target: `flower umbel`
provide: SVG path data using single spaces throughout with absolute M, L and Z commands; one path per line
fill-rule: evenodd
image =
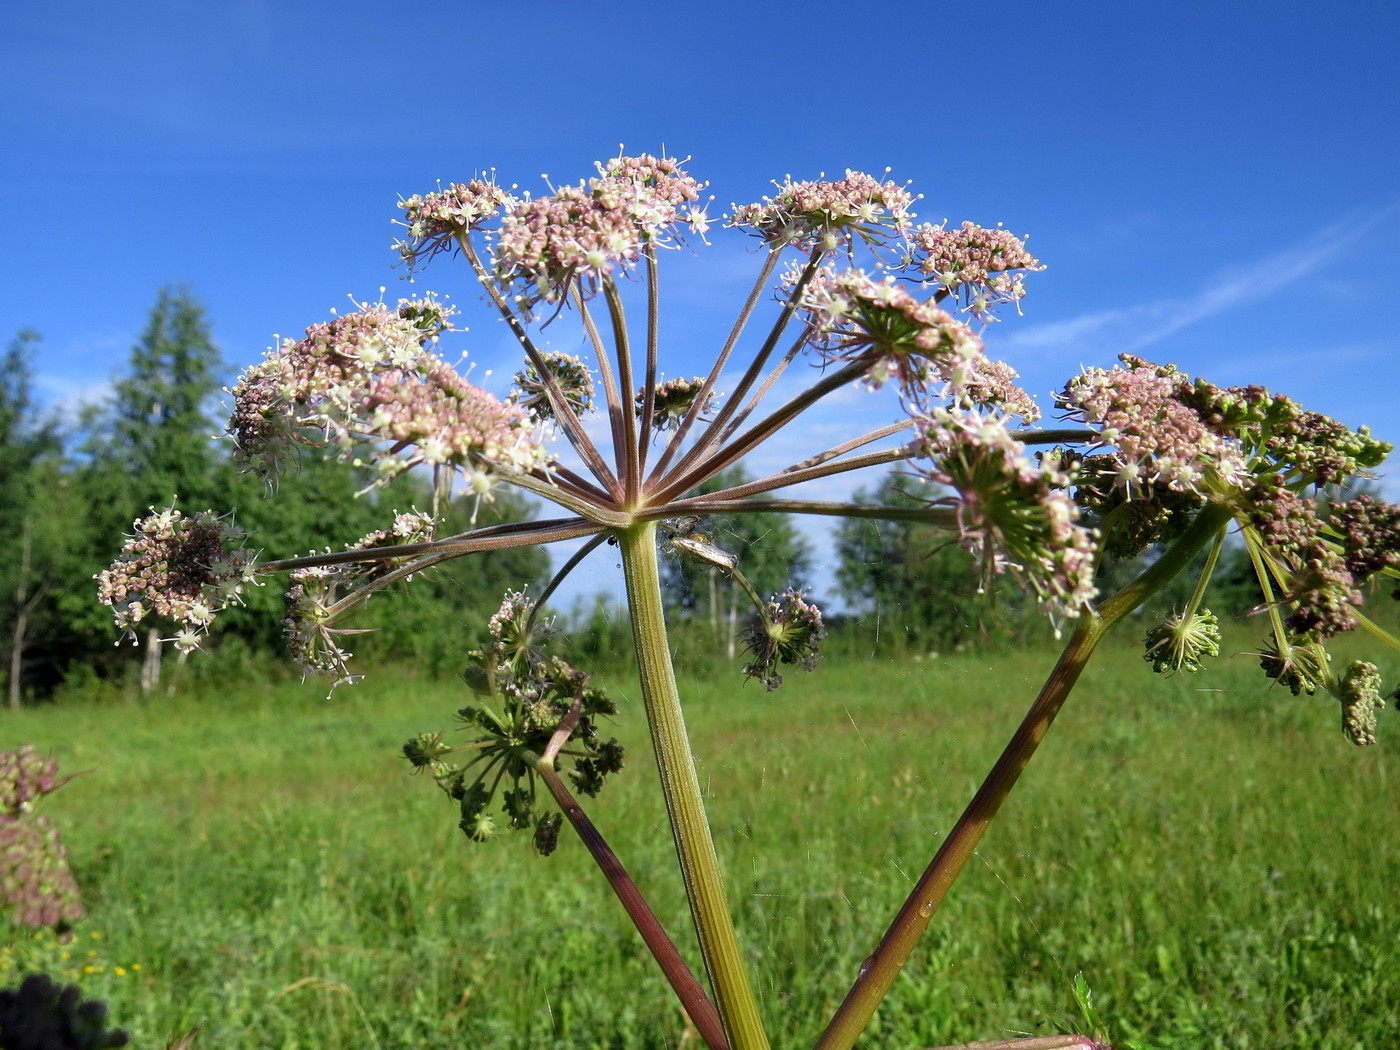
M 8 913 L 17 925 L 34 928 L 52 928 L 61 936 L 67 936 L 71 926 L 85 916 L 78 888 L 69 867 L 69 856 L 58 831 L 46 816 L 33 814 L 34 804 L 72 778 L 57 778 L 57 761 L 39 755 L 34 745 L 25 745 L 13 751 L 0 751 L 0 909 Z
M 1203 608 L 1192 614 L 1176 614 L 1148 630 L 1144 657 L 1158 673 L 1183 671 L 1190 672 L 1200 671 L 1204 658 L 1218 656 L 1221 636 L 1217 617 L 1207 609 Z
M 1085 610 L 1094 597 L 1095 534 L 1078 524 L 1078 510 L 1066 490 L 1070 482 L 1053 455 L 1043 456 L 1037 465 L 1026 456 L 1025 446 L 1010 435 L 1005 416 L 983 415 L 975 411 L 935 408 L 921 425 L 915 450 L 931 462 L 920 470 L 931 480 L 955 489 L 959 539 L 980 563 L 986 585 L 998 573 L 1010 571 L 1037 595 L 1051 614 L 1074 617 Z
M 503 215 L 494 256 L 496 278 L 502 286 L 516 289 L 522 308 L 539 301 L 559 304 L 573 289 L 590 296 L 613 273 L 630 269 L 649 246 L 663 246 L 679 235 L 682 226 L 701 232 L 708 225 L 702 210 L 681 208 L 698 199 L 700 187 L 673 159 L 645 155 L 637 158 L 620 157 L 599 166 L 599 176 L 575 186 L 565 186 L 549 196 L 519 201 Z
M 922 275 L 962 302 L 965 309 L 980 320 L 991 320 L 996 305 L 1008 303 L 1018 306 L 1025 294 L 1024 274 L 1010 271 L 1034 272 L 1045 269 L 1039 260 L 1025 249 L 1024 242 L 1000 227 L 990 229 L 965 221 L 960 228 L 953 230 L 929 224 L 922 225 L 911 234 L 912 262 Z
M 495 184 L 482 179 L 473 179 L 465 183 L 452 183 L 445 189 L 426 195 L 414 195 L 398 204 L 405 213 L 406 238 L 396 244 L 396 249 L 411 266 L 422 266 L 434 255 L 452 248 L 458 235 L 481 228 L 504 207 L 512 205 L 515 201 L 512 195 Z
M 874 245 L 906 231 L 914 215 L 908 210 L 915 199 L 904 186 L 848 169 L 842 180 L 794 181 L 790 177 L 777 186 L 777 193 L 759 203 L 735 205 L 726 225 L 746 230 L 775 245 L 792 245 L 808 251 L 816 246 L 829 251 L 854 249 L 856 239 Z
M 814 670 L 819 656 L 820 644 L 826 637 L 826 630 L 820 610 L 799 591 L 789 590 L 771 598 L 745 632 L 744 643 L 752 657 L 742 670 L 746 676 L 763 681 L 770 692 L 776 690 L 783 680 L 777 669 L 778 664 L 796 665 L 808 672 Z
M 545 352 L 539 356 L 563 393 L 568 407 L 578 416 L 593 411 L 595 391 L 592 374 L 581 358 L 563 353 Z M 510 399 L 531 411 L 536 419 L 549 420 L 555 418 L 555 411 L 540 373 L 534 362 L 527 362 L 526 367 L 515 375 L 516 390 Z
M 135 533 L 127 540 L 113 565 L 97 575 L 99 603 L 112 606 L 118 628 L 130 631 L 149 616 L 167 619 L 183 628 L 175 643 L 182 650 L 194 649 L 221 609 L 240 602 L 244 588 L 255 581 L 255 554 L 241 546 L 246 536 L 228 517 L 220 517 L 207 510 L 189 517 L 171 507 L 158 512 L 153 507 L 150 515 L 134 523 Z
M 526 408 L 504 402 L 466 380 L 431 348 L 441 333 L 451 329 L 451 312 L 434 299 L 402 300 L 394 311 L 381 304 L 363 304 L 360 310 L 308 329 L 302 341 L 288 341 L 247 372 L 232 392 L 235 404 L 228 427 L 242 468 L 272 479 L 297 445 L 326 449 L 340 459 L 372 466 L 383 483 L 420 464 L 430 467 L 444 488 L 455 471 L 501 467 L 525 472 L 542 469 L 549 461 Z
M 876 390 L 892 379 L 910 405 L 926 410 L 932 399 L 942 397 L 963 405 L 998 405 L 1032 423 L 1040 414 L 1029 395 L 1015 385 L 1016 373 L 1010 366 L 985 358 L 982 341 L 970 328 L 930 302 L 920 302 L 890 276 L 876 281 L 857 269 L 834 275 L 822 275 L 812 281 L 801 301 L 815 330 L 812 344 L 828 361 L 868 363 L 866 383 Z

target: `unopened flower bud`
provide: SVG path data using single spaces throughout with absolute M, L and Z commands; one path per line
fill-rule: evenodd
M 1358 746 L 1374 744 L 1378 710 L 1386 705 L 1380 693 L 1381 677 L 1375 664 L 1365 661 L 1354 661 L 1347 669 L 1340 681 L 1343 731 L 1351 742 Z
M 534 847 L 541 856 L 550 856 L 557 847 L 559 834 L 562 823 L 562 815 L 556 812 L 542 815 L 536 823 L 534 834 Z
M 418 734 L 403 746 L 403 754 L 418 771 L 434 764 L 452 749 L 444 743 L 440 732 Z
M 1157 673 L 1181 671 L 1194 672 L 1200 669 L 1203 658 L 1219 656 L 1220 631 L 1217 617 L 1206 608 L 1190 616 L 1175 615 L 1148 630 L 1146 636 L 1146 650 L 1143 655 Z

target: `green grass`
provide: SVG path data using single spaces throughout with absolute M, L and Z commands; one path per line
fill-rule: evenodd
M 146 705 L 71 702 L 6 718 L 2 747 L 30 741 L 58 756 L 63 771 L 91 770 L 43 804 L 63 829 L 92 914 L 69 947 L 16 935 L 0 955 L 0 971 L 38 963 L 83 984 L 144 1047 L 207 1018 L 204 1047 L 695 1047 L 678 1008 L 582 848 L 567 838 L 554 858 L 536 858 L 523 836 L 480 846 L 464 840 L 450 804 L 395 753 L 413 732 L 450 727 L 464 690 L 387 668 L 325 702 L 322 689 L 240 682 Z M 1082 969 L 1115 1033 L 1170 1047 L 1382 1047 L 1400 1043 L 1400 918 L 1397 913 L 1400 723 L 1388 713 L 1378 747 L 1359 751 L 1342 740 L 1334 702 L 1272 690 L 1245 657 L 1192 678 L 1155 679 L 1133 652 L 1109 650 L 1088 674 L 861 1044 L 894 1049 L 1051 1031 L 1074 1013 L 1070 980 Z M 776 1048 L 809 1045 L 1032 697 L 1053 654 L 1022 652 L 876 664 L 837 660 L 771 694 L 732 675 L 682 683 L 729 890 Z M 588 808 L 668 927 L 693 958 L 634 685 L 614 682 L 630 767 Z

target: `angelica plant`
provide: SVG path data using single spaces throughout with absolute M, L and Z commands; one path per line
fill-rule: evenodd
M 443 355 L 457 312 L 436 294 L 366 303 L 275 348 L 236 383 L 228 431 L 238 463 L 270 481 L 301 454 L 325 454 L 370 471 L 372 488 L 413 469 L 429 473 L 438 498 L 457 484 L 482 501 L 509 484 L 558 509 L 536 520 L 436 536 L 437 512 L 398 516 L 387 529 L 336 550 L 282 558 L 254 557 L 229 518 L 153 511 L 99 582 L 123 629 L 160 615 L 174 621 L 176 645 L 197 649 L 222 609 L 267 577 L 290 574 L 286 638 L 303 669 L 352 681 L 349 620 L 377 592 L 452 560 L 523 544 L 580 544 L 535 599 L 509 594 L 488 626 L 489 645 L 468 655 L 462 735 L 425 731 L 403 753 L 444 792 L 471 842 L 527 830 L 540 854 L 553 852 L 565 820 L 593 856 L 709 1047 L 766 1048 L 763 1019 L 733 923 L 688 739 L 662 605 L 659 558 L 693 558 L 730 575 L 754 605 L 741 674 L 777 689 L 785 668 L 813 669 L 825 632 L 820 610 L 805 593 L 757 594 L 734 555 L 692 527 L 708 514 L 783 513 L 913 520 L 942 530 L 975 561 L 987 590 L 1003 574 L 1016 579 L 1067 636 L 1063 652 L 1002 755 L 868 958 L 817 1045 L 842 1050 L 854 1044 L 1057 714 L 1106 631 L 1233 531 L 1247 544 L 1259 581 L 1263 672 L 1296 692 L 1332 694 L 1355 743 L 1373 740 L 1382 684 L 1374 664 L 1332 668 L 1327 641 L 1358 626 L 1395 645 L 1361 609 L 1370 576 L 1400 576 L 1400 509 L 1380 501 L 1320 499 L 1380 465 L 1390 446 L 1257 387 L 1221 388 L 1135 356 L 1073 376 L 1056 399 L 1057 425 L 1047 426 L 1012 366 L 987 354 L 999 308 L 1020 305 L 1041 262 L 1004 228 L 917 224 L 909 185 L 862 173 L 777 184 L 773 195 L 712 218 L 705 188 L 673 158 L 644 155 L 603 161 L 591 178 L 535 196 L 481 177 L 403 199 L 399 254 L 413 275 L 452 261 L 518 342 L 525 360 L 501 397 L 473 383 Z M 617 706 L 551 649 L 546 600 L 586 556 L 606 542 L 620 555 L 644 712 L 706 981 L 694 976 L 582 805 L 624 768 L 622 749 L 599 732 Z M 663 257 L 730 234 L 752 238 L 755 282 L 701 375 L 666 377 L 661 346 Z M 812 446 L 782 469 L 698 495 L 700 486 L 802 424 L 817 406 L 854 385 L 888 393 L 889 422 Z M 780 494 L 801 483 L 894 466 L 936 482 L 940 496 L 917 507 L 815 501 Z M 1148 634 L 1147 656 L 1156 671 L 1194 671 L 1219 648 L 1202 578 L 1188 607 Z M 1136 556 L 1155 544 L 1161 554 L 1121 592 L 1098 594 L 1095 569 L 1106 556 Z M 576 325 L 589 352 L 577 357 L 545 348 L 545 327 Z

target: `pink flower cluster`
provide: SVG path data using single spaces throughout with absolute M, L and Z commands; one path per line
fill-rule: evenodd
M 398 204 L 405 213 L 406 238 L 395 245 L 402 257 L 412 265 L 421 264 L 439 252 L 450 248 L 459 234 L 478 228 L 504 207 L 510 207 L 516 200 L 496 183 L 474 178 L 466 183 L 452 183 L 444 190 L 424 195 L 414 195 Z
M 1096 534 L 1078 524 L 1078 509 L 1066 490 L 1072 481 L 1052 456 L 1044 456 L 1037 465 L 1026 456 L 1025 446 L 1011 436 L 1005 416 L 938 407 L 919 425 L 919 436 L 912 449 L 932 462 L 921 470 L 931 480 L 954 489 L 961 544 L 978 559 L 986 584 L 996 574 L 1010 570 L 1038 595 L 1044 608 L 1054 615 L 1076 616 L 1087 608 L 1095 595 L 1094 579 Z
M 916 407 L 926 406 L 930 396 L 946 397 L 962 405 L 994 405 L 1031 423 L 1039 418 L 1039 410 L 1028 394 L 1016 384 L 1017 373 L 1008 365 L 985 358 L 982 341 L 968 326 L 929 301 L 919 301 L 890 276 L 878 281 L 855 269 L 833 275 L 821 275 L 810 283 L 802 301 L 815 332 L 812 344 L 831 361 L 867 361 L 871 367 L 864 380 L 874 390 L 894 380 L 904 397 Z
M 698 199 L 700 187 L 673 159 L 644 155 L 636 158 L 620 157 L 599 166 L 599 176 L 575 186 L 566 186 L 549 196 L 518 202 L 503 215 L 493 256 L 497 275 L 502 284 L 519 288 L 524 302 L 560 302 L 575 285 L 585 294 L 591 293 L 602 278 L 637 262 L 646 246 L 667 244 L 667 233 L 683 226 L 702 237 L 709 224 L 703 208 L 684 206 Z
M 228 426 L 241 465 L 267 477 L 274 476 L 297 443 L 331 448 L 341 459 L 362 462 L 355 453 L 360 448 L 384 482 L 419 464 L 474 471 L 500 464 L 524 471 L 544 467 L 549 459 L 526 408 L 506 403 L 468 381 L 430 348 L 440 332 L 450 328 L 449 313 L 437 300 L 402 300 L 394 311 L 379 303 L 308 329 L 304 339 L 287 342 L 245 373 L 233 392 L 234 410 Z
M 1142 487 L 1155 482 L 1174 491 L 1201 494 L 1215 486 L 1238 487 L 1247 475 L 1247 464 L 1239 442 L 1208 427 L 1198 412 L 1178 399 L 1183 376 L 1170 366 L 1163 368 L 1129 357 L 1129 366 L 1111 369 L 1089 368 L 1069 382 L 1058 401 L 1068 414 L 1097 429 L 1103 443 L 1118 448 L 1118 474 L 1114 482 L 1131 496 Z
M 930 224 L 919 227 L 911 236 L 912 263 L 926 276 L 960 299 L 968 310 L 980 319 L 989 318 L 993 306 L 1004 303 L 1019 303 L 1025 294 L 1023 273 L 1008 273 L 1012 270 L 1038 271 L 1045 268 L 1038 259 L 1026 250 L 1023 241 L 1001 228 L 990 229 L 965 221 L 960 228 L 953 230 Z
M 831 181 L 792 181 L 776 184 L 778 193 L 758 203 L 735 205 L 726 225 L 748 230 L 772 245 L 794 245 L 807 251 L 817 247 L 833 250 L 843 245 L 850 247 L 856 235 L 869 243 L 880 243 L 892 233 L 900 236 L 909 228 L 913 215 L 909 209 L 915 199 L 905 187 L 891 181 L 882 182 L 866 173 L 847 170 L 845 178 Z
M 57 759 L 41 756 L 33 744 L 26 744 L 13 751 L 0 751 L 0 817 L 18 817 L 30 812 L 38 799 L 62 786 L 69 778 L 59 779 L 57 775 L 58 766 Z
M 188 651 L 198 647 L 199 640 L 223 607 L 240 602 L 243 589 L 255 580 L 255 555 L 241 546 L 246 534 L 230 521 L 206 510 L 188 518 L 172 507 L 156 512 L 152 507 L 152 515 L 134 522 L 135 534 L 127 539 L 117 560 L 97 576 L 99 602 L 113 607 L 117 627 L 129 631 L 151 614 L 181 624 L 173 640 L 179 650 Z
M 41 756 L 31 743 L 10 751 L 0 751 L 0 911 L 7 911 L 17 925 L 34 928 L 54 928 L 61 934 L 85 915 L 77 885 L 70 871 L 68 853 L 57 830 L 45 816 L 34 816 L 32 810 L 36 800 L 62 786 L 69 778 L 57 778 L 57 761 Z
M 382 547 L 430 542 L 436 534 L 437 522 L 432 516 L 417 511 L 403 512 L 396 511 L 394 522 L 389 528 L 375 531 L 363 537 L 354 544 L 347 545 L 347 550 L 371 550 Z

